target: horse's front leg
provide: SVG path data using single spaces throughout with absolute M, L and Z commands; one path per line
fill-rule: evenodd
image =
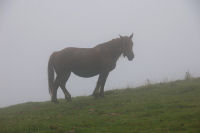
M 104 73 L 100 73 L 99 76 L 95 89 L 93 93 L 93 96 L 98 97 L 99 95 L 99 90 L 100 92 L 100 96 L 103 97 L 104 95 L 104 88 L 106 80 L 108 76 L 109 72 L 102 72 Z
M 104 97 L 104 88 L 107 78 L 109 74 L 109 72 L 106 72 L 102 74 L 102 79 L 100 89 L 100 96 L 103 97 Z
M 99 96 L 99 91 L 101 79 L 101 75 L 100 74 L 95 88 L 93 92 L 92 96 L 97 97 Z

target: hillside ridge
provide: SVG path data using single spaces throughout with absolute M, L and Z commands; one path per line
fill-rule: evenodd
M 0 109 L 0 132 L 3 133 L 25 132 L 50 133 L 110 133 L 126 133 L 139 132 L 143 133 L 146 132 L 150 133 L 157 132 L 180 132 L 185 133 L 192 132 L 196 133 L 200 131 L 200 77 L 188 80 L 181 80 L 165 83 L 149 84 L 134 88 L 130 88 L 106 91 L 104 98 L 98 98 L 96 99 L 91 96 L 81 96 L 73 98 L 71 103 L 59 98 L 59 104 L 55 104 L 48 101 L 46 102 L 30 102 L 16 105 Z

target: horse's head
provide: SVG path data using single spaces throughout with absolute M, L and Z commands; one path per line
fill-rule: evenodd
M 122 53 L 124 57 L 126 56 L 127 57 L 129 61 L 133 60 L 134 56 L 133 49 L 132 50 L 133 46 L 133 41 L 132 40 L 133 36 L 133 32 L 130 36 L 123 36 L 119 35 L 122 42 L 121 46 L 122 44 Z

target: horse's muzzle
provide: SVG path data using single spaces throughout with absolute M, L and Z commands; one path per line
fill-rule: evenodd
M 133 60 L 134 56 L 134 54 L 130 54 L 132 55 L 127 56 L 128 60 L 131 61 Z

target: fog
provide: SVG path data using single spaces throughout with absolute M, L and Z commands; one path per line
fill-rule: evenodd
M 129 35 L 134 32 L 133 40 L 134 44 L 133 50 L 135 55 L 134 61 L 128 61 L 128 59 L 122 57 L 118 60 L 116 69 L 111 72 L 106 83 L 105 90 L 129 87 L 135 87 L 144 84 L 146 79 L 149 79 L 152 83 L 172 80 L 183 79 L 186 71 L 189 71 L 195 77 L 200 76 L 200 3 L 198 0 L 170 0 L 166 1 L 162 0 L 92 0 L 77 1 L 63 0 L 58 1 L 50 0 L 0 0 L 0 107 L 26 102 L 34 101 L 46 101 L 51 99 L 48 92 L 47 71 L 47 65 L 50 54 L 55 51 L 68 47 L 91 47 L 118 37 L 121 35 Z M 72 74 L 69 79 L 66 87 L 73 97 L 90 95 L 94 89 L 98 77 L 88 78 L 82 78 Z M 59 88 L 58 98 L 65 98 Z

